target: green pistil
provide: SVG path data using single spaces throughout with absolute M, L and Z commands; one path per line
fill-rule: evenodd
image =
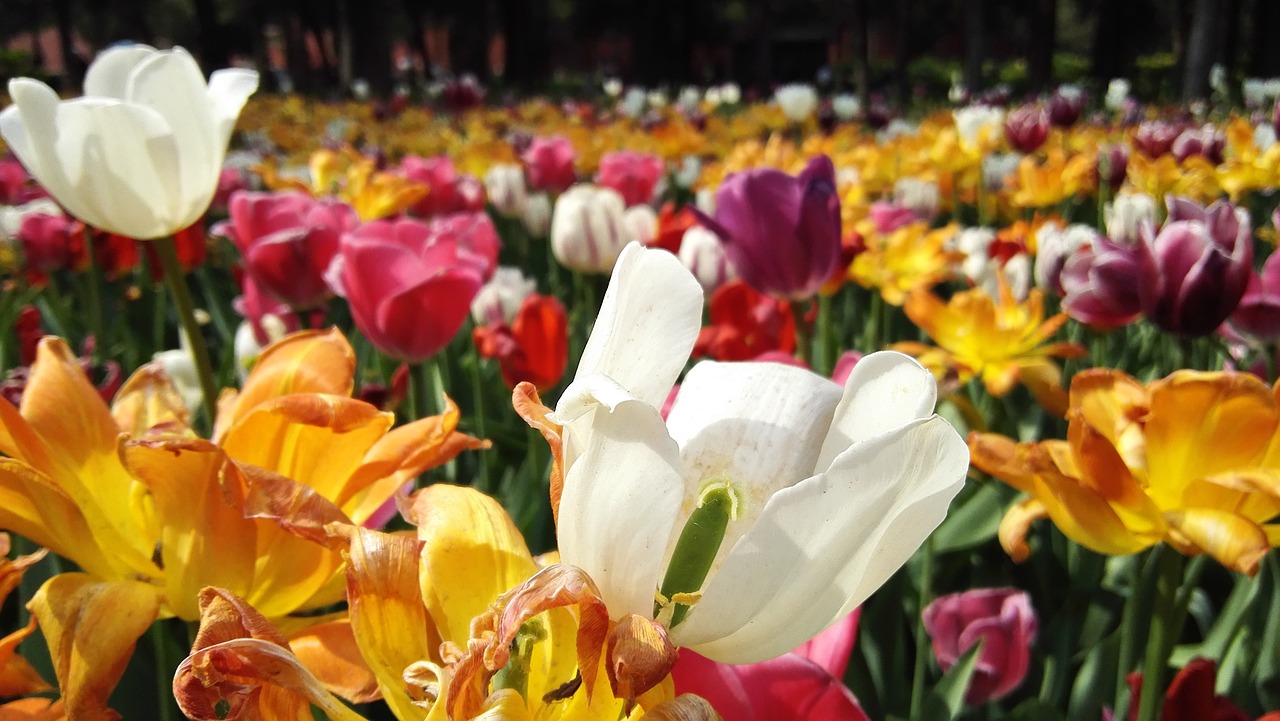
M 527 700 L 527 690 L 531 666 L 532 653 L 536 642 L 546 639 L 546 632 L 540 620 L 534 619 L 527 622 L 521 627 L 511 645 L 511 651 L 508 663 L 493 676 L 491 687 L 493 691 L 504 689 L 513 689 Z
M 701 588 L 723 541 L 728 523 L 739 516 L 739 499 L 728 481 L 717 481 L 707 486 L 700 495 L 697 507 L 690 516 L 680 535 L 659 591 L 663 600 L 655 604 L 655 617 L 666 603 L 674 603 L 670 627 L 674 627 L 684 620 L 691 604 L 673 602 L 677 595 L 697 593 Z

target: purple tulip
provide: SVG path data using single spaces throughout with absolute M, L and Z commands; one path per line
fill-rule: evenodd
M 1024 105 L 1009 113 L 1005 121 L 1005 136 L 1012 148 L 1024 154 L 1032 153 L 1041 147 L 1047 139 L 1050 125 L 1049 115 L 1043 107 L 1036 105 Z
M 731 174 L 717 191 L 715 219 L 703 218 L 703 224 L 721 237 L 729 260 L 743 280 L 758 290 L 781 298 L 802 299 L 812 296 L 834 271 L 840 257 L 841 217 L 832 161 L 825 154 L 812 158 L 800 175 L 793 177 L 773 168 L 762 168 Z
M 1156 159 L 1170 152 L 1174 142 L 1183 132 L 1185 126 L 1164 121 L 1156 120 L 1141 123 L 1134 132 L 1132 137 L 1135 148 L 1151 159 Z
M 1180 163 L 1192 156 L 1202 156 L 1212 164 L 1217 165 L 1223 163 L 1223 154 L 1225 147 L 1225 134 L 1211 123 L 1199 128 L 1190 128 L 1184 131 L 1176 138 L 1171 147 L 1171 151 Z
M 1027 593 L 1013 588 L 993 588 L 967 591 L 937 598 L 926 607 L 923 613 L 923 624 L 931 638 L 935 656 L 944 672 L 953 666 L 966 651 L 980 641 L 984 642 L 966 694 L 966 702 L 972 706 L 1005 696 L 1016 688 L 1025 679 L 1030 661 L 1030 649 L 1038 631 L 1038 620 Z
M 1112 191 L 1121 187 L 1126 179 L 1130 152 L 1128 146 L 1122 143 L 1110 145 L 1100 149 L 1098 155 L 1098 160 L 1095 171 L 1098 177 L 1099 182 L 1105 181 Z
M 1264 264 L 1261 273 L 1252 272 L 1244 293 L 1238 305 L 1228 320 L 1232 329 L 1249 338 L 1264 342 L 1273 342 L 1280 339 L 1280 253 L 1273 253 Z
M 1168 219 L 1157 235 L 1153 223 L 1145 223 L 1140 232 L 1141 240 L 1137 247 L 1143 270 L 1138 292 L 1146 317 L 1163 330 L 1187 336 L 1202 336 L 1213 332 L 1237 307 L 1246 289 L 1252 268 L 1253 242 L 1248 212 L 1225 201 L 1219 201 L 1206 209 L 1188 199 L 1170 196 L 1166 201 L 1169 209 Z
M 1138 290 L 1139 277 L 1142 270 L 1136 247 L 1118 243 L 1104 236 L 1097 236 L 1091 246 L 1080 248 L 1066 260 L 1059 277 L 1063 293 L 1062 307 L 1071 318 L 1095 328 L 1106 329 L 1118 328 L 1136 320 L 1141 315 L 1141 306 Z
M 1048 102 L 1048 115 L 1050 123 L 1055 127 L 1068 128 L 1075 124 L 1080 118 L 1086 99 L 1084 92 L 1078 86 L 1060 86 Z

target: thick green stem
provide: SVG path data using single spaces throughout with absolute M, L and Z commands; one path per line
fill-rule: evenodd
M 469 365 L 473 406 L 472 413 L 472 418 L 477 436 L 484 439 L 487 435 L 485 418 L 483 384 L 481 374 L 481 366 L 482 360 L 472 345 L 471 356 Z M 479 489 L 486 492 L 490 492 L 489 483 L 488 453 L 482 452 L 478 454 L 480 467 L 474 485 Z
M 933 537 L 931 535 L 924 543 L 921 572 L 921 581 L 917 617 L 915 647 L 915 657 L 909 718 L 921 718 L 926 690 L 925 679 L 928 657 L 930 653 L 929 636 L 923 625 L 923 610 L 931 600 L 932 592 L 932 578 L 935 549 Z
M 436 358 L 430 358 L 413 366 L 411 381 L 411 388 L 413 399 L 413 412 L 415 420 L 438 414 L 443 412 L 443 404 L 440 399 L 437 384 L 438 372 L 435 367 Z
M 792 300 L 789 304 L 794 319 L 796 347 L 795 354 L 798 359 L 811 365 L 814 363 L 812 326 L 808 321 L 806 317 L 807 302 Z
M 1157 568 L 1155 595 L 1153 602 L 1152 619 L 1143 666 L 1143 682 L 1138 709 L 1138 721 L 1159 721 L 1165 690 L 1165 672 L 1170 654 L 1180 632 L 1182 618 L 1178 618 L 1177 593 L 1182 580 L 1184 564 L 1184 557 L 1173 549 L 1165 547 L 1158 550 L 1161 554 Z
M 216 405 L 217 391 L 207 348 L 202 331 L 195 315 L 194 305 L 178 258 L 174 241 L 171 236 L 154 241 L 168 291 L 174 302 L 176 311 L 194 361 L 202 395 L 202 404 L 208 424 L 211 428 L 216 418 Z
M 814 362 L 814 370 L 824 375 L 830 376 L 838 359 L 840 350 L 837 344 L 832 296 L 821 295 L 818 301 L 818 334 L 822 351 L 821 363 Z
M 158 692 L 158 717 L 160 721 L 174 721 L 182 716 L 170 691 L 173 677 L 180 662 L 172 651 L 174 640 L 166 631 L 166 623 L 161 620 L 152 623 L 147 635 L 152 645 L 155 656 L 155 675 Z

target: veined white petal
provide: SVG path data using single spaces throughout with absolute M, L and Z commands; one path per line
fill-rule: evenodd
M 937 416 L 911 422 L 901 430 L 863 441 L 837 457 L 828 471 L 775 494 L 754 526 L 739 540 L 705 588 L 700 602 L 672 632 L 672 641 L 723 663 L 751 663 L 780 655 L 824 629 L 846 609 L 861 602 L 900 567 L 944 518 L 949 503 L 962 486 L 968 460 L 967 446 L 952 427 Z
M 683 496 L 678 445 L 668 436 L 659 411 L 642 402 L 631 400 L 620 403 L 612 411 L 603 405 L 595 407 L 588 419 L 592 427 L 589 442 L 575 464 L 567 472 L 560 504 L 557 533 L 562 561 L 583 568 L 597 583 L 613 618 L 629 613 L 652 617 L 654 596 L 665 568 L 664 549 Z
M 846 382 L 844 392 L 816 464 L 816 470 L 821 471 L 829 467 L 834 458 L 855 443 L 901 428 L 911 421 L 931 415 L 936 404 L 937 384 L 931 373 L 912 357 L 893 351 L 882 351 L 869 354 L 857 363 Z
M 85 96 L 105 97 L 123 100 L 127 97 L 129 77 L 135 67 L 151 56 L 161 52 L 152 47 L 139 44 L 109 48 L 98 54 L 86 72 L 83 87 Z
M 631 243 L 623 251 L 616 264 L 595 325 L 584 349 L 575 379 L 598 373 L 613 378 L 637 398 L 656 408 L 662 405 L 689 356 L 701 325 L 703 297 L 701 287 L 674 255 L 662 250 L 646 249 L 637 243 Z

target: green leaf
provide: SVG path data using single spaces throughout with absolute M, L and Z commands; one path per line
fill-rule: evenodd
M 925 699 L 921 721 L 951 721 L 957 718 L 964 707 L 964 698 L 971 679 L 975 671 L 981 648 L 984 644 L 980 641 L 968 650 L 943 676 Z
M 935 547 L 938 554 L 965 550 L 985 544 L 995 538 L 1006 507 L 1016 492 L 1003 484 L 994 482 L 979 484 L 970 482 L 951 512 L 934 534 Z

